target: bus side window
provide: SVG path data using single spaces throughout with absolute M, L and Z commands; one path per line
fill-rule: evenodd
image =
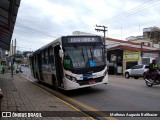
M 46 48 L 45 53 L 45 64 L 48 64 L 48 50 Z
M 42 52 L 42 62 L 43 66 L 45 64 L 47 64 L 47 59 L 48 55 L 46 55 L 46 50 Z
M 54 65 L 54 59 L 53 48 L 49 48 L 49 64 L 50 64 Z
M 44 53 L 43 51 L 41 55 L 42 57 L 42 63 L 43 65 L 45 60 L 44 57 Z

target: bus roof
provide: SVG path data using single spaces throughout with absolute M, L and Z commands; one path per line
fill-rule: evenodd
M 62 40 L 61 42 L 61 38 L 66 37 L 74 37 L 72 36 L 79 37 L 77 36 L 86 37 L 90 37 L 88 36 L 93 37 L 97 37 L 95 36 L 100 37 L 102 36 L 94 35 L 69 35 L 67 36 L 62 36 L 45 45 L 38 49 L 34 51 L 32 55 L 36 53 L 38 53 L 43 50 L 49 47 L 50 46 L 54 45 L 52 44 L 58 44 L 56 45 L 61 44 Z

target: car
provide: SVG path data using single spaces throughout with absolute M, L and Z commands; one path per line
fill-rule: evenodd
M 25 66 L 25 64 L 21 64 L 21 66 Z
M 126 70 L 125 73 L 125 78 L 127 78 L 127 79 L 131 77 L 135 77 L 133 78 L 138 79 L 140 77 L 144 77 L 149 68 L 149 65 L 136 65 L 132 67 L 131 68 Z
M 16 73 L 17 73 L 21 72 L 22 74 L 21 65 L 19 64 L 15 64 Z

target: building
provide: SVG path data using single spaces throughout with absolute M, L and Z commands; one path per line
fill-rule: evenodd
M 107 58 L 109 66 L 109 74 L 124 74 L 125 70 L 132 67 L 133 66 L 139 64 L 143 63 L 142 62 L 141 58 L 144 57 L 151 57 L 158 58 L 159 52 L 160 51 L 156 48 L 147 46 L 140 43 L 130 42 L 132 41 L 126 41 L 110 38 L 106 38 L 107 57 Z
M 17 53 L 15 53 L 16 49 L 15 51 L 15 45 L 14 47 L 11 43 L 10 46 L 10 48 L 8 54 L 8 56 L 11 56 Z
M 5 52 L 7 52 L 5 50 L 0 48 L 0 66 L 2 61 L 6 61 L 7 60 Z
M 80 31 L 75 31 L 71 33 L 73 34 L 71 35 L 91 35 L 91 33 L 88 33 Z
M 151 27 L 147 28 L 144 28 L 143 31 L 143 36 L 131 36 L 127 38 L 126 39 L 126 40 L 137 43 L 143 43 L 145 45 L 154 47 L 159 48 L 160 48 L 160 28 L 156 27 Z
M 149 38 L 150 40 L 153 44 L 158 44 L 156 43 L 160 42 L 160 28 L 156 27 L 150 27 L 148 28 L 144 28 L 143 30 L 143 34 L 144 38 Z

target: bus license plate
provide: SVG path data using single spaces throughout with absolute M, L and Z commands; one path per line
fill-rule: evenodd
M 91 80 L 90 82 L 89 80 L 89 84 L 95 84 L 95 80 Z

